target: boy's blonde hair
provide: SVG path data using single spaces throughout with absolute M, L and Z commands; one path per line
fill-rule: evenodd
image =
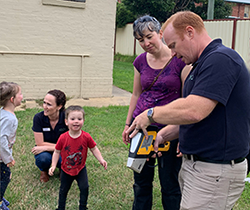
M 19 92 L 20 86 L 16 83 L 12 82 L 8 82 L 4 81 L 0 83 L 0 106 L 1 106 L 5 107 L 8 101 L 13 97 L 15 98 L 16 94 Z
M 71 105 L 73 106 L 69 106 L 65 111 L 65 119 L 68 119 L 69 113 L 73 111 L 78 111 L 82 112 L 83 116 L 83 120 L 85 118 L 85 114 L 84 110 L 81 106 L 75 105 Z

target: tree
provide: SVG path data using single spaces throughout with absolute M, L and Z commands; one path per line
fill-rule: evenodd
M 161 22 L 165 21 L 170 15 L 172 10 L 174 9 L 175 5 L 173 0 L 122 0 L 122 1 L 127 8 L 129 10 L 134 14 L 136 15 L 136 18 L 143 15 L 147 14 L 153 16 Z
M 117 10 L 116 23 L 117 27 L 121 27 L 125 25 L 124 23 L 127 23 L 132 22 L 138 17 L 147 14 L 153 16 L 158 19 L 159 22 L 163 22 L 174 13 L 181 10 L 185 9 L 192 0 L 122 0 L 121 3 L 117 3 Z
M 122 0 L 122 3 L 117 3 L 116 26 L 118 27 L 122 27 L 129 23 L 133 22 L 137 17 L 147 14 L 153 16 L 159 20 L 159 22 L 165 22 L 167 18 L 178 11 L 184 10 L 188 10 L 192 11 L 196 13 L 202 17 L 202 19 L 207 19 L 207 14 L 208 0 Z M 231 14 L 232 10 L 232 6 L 229 4 L 224 2 L 224 0 L 215 0 L 214 13 L 214 19 L 221 19 L 225 18 Z
M 188 5 L 191 0 L 122 0 L 122 1 L 130 11 L 134 14 L 136 14 L 137 17 L 143 15 L 148 14 L 155 17 L 156 18 L 161 22 L 165 22 L 167 18 L 171 16 L 174 13 L 181 10 L 184 10 Z
M 231 15 L 232 10 L 232 6 L 224 1 L 225 0 L 215 0 L 214 7 L 214 19 L 224 19 Z M 188 7 L 189 10 L 192 11 L 201 16 L 202 19 L 207 19 L 207 14 L 208 0 L 195 0 L 191 2 Z
M 125 26 L 128 23 L 133 22 L 136 18 L 136 17 L 131 11 L 127 9 L 125 5 L 124 5 L 122 1 L 121 3 L 117 3 L 116 20 L 116 26 L 117 28 L 121 28 Z
M 175 6 L 173 10 L 172 9 L 172 14 L 173 14 L 179 11 L 183 10 L 187 8 L 191 1 L 192 0 L 174 0 L 175 4 Z

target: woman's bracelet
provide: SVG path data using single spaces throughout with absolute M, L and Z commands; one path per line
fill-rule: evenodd
M 129 126 L 131 125 L 126 123 L 126 124 L 124 125 Z

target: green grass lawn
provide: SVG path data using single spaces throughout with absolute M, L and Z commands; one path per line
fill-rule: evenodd
M 133 91 L 133 79 L 134 71 L 133 64 L 129 62 L 115 61 L 114 62 L 113 80 L 113 84 L 118 87 L 120 87 L 120 88 L 128 91 L 132 93 Z
M 133 186 L 133 175 L 132 170 L 127 168 L 126 165 L 129 147 L 122 143 L 122 133 L 129 106 L 110 106 L 101 108 L 89 107 L 84 107 L 86 114 L 86 118 L 83 130 L 90 133 L 96 142 L 104 158 L 108 163 L 108 168 L 106 172 L 94 157 L 90 151 L 87 160 L 87 168 L 90 188 L 88 202 L 90 210 L 128 210 L 132 209 L 133 195 L 132 184 Z M 14 144 L 13 153 L 16 162 L 15 166 L 11 168 L 12 172 L 12 179 L 5 194 L 5 198 L 11 202 L 9 208 L 12 210 L 56 210 L 60 183 L 58 169 L 55 171 L 55 175 L 51 177 L 49 182 L 42 184 L 39 179 L 41 173 L 36 166 L 31 150 L 34 145 L 34 139 L 32 129 L 31 131 L 33 116 L 42 109 L 28 109 L 24 111 L 17 111 L 16 115 L 19 121 L 16 143 Z M 133 66 L 131 62 L 114 61 L 114 85 L 132 92 L 133 82 Z M 74 182 L 68 194 L 67 205 L 67 210 L 78 210 L 79 191 L 76 182 Z M 245 210 L 250 209 L 249 194 L 250 196 L 250 185 L 246 182 L 246 187 L 240 199 L 233 210 Z M 154 191 L 153 210 L 162 210 L 160 187 L 157 173 L 155 174 Z

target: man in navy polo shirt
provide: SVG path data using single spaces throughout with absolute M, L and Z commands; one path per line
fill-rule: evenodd
M 182 167 L 179 176 L 179 180 L 182 192 L 181 210 L 191 209 L 192 210 L 204 210 L 209 209 L 214 210 L 231 209 L 239 198 L 244 188 L 244 180 L 246 176 L 247 166 L 247 162 L 245 158 L 249 150 L 250 128 L 250 80 L 248 71 L 243 60 L 235 51 L 224 46 L 220 39 L 212 40 L 206 32 L 202 19 L 194 13 L 189 11 L 183 11 L 173 15 L 163 24 L 164 38 L 166 43 L 176 57 L 181 58 L 187 64 L 192 64 L 193 68 L 187 78 L 184 85 L 183 98 L 178 99 L 167 105 L 149 110 L 147 110 L 137 117 L 127 132 L 133 131 L 131 138 L 136 134 L 138 129 L 142 129 L 147 137 L 146 127 L 153 121 L 158 123 L 169 124 L 158 133 L 155 144 L 155 151 L 158 152 L 158 145 L 167 141 L 174 139 L 179 136 L 180 147 L 179 148 L 184 157 Z

